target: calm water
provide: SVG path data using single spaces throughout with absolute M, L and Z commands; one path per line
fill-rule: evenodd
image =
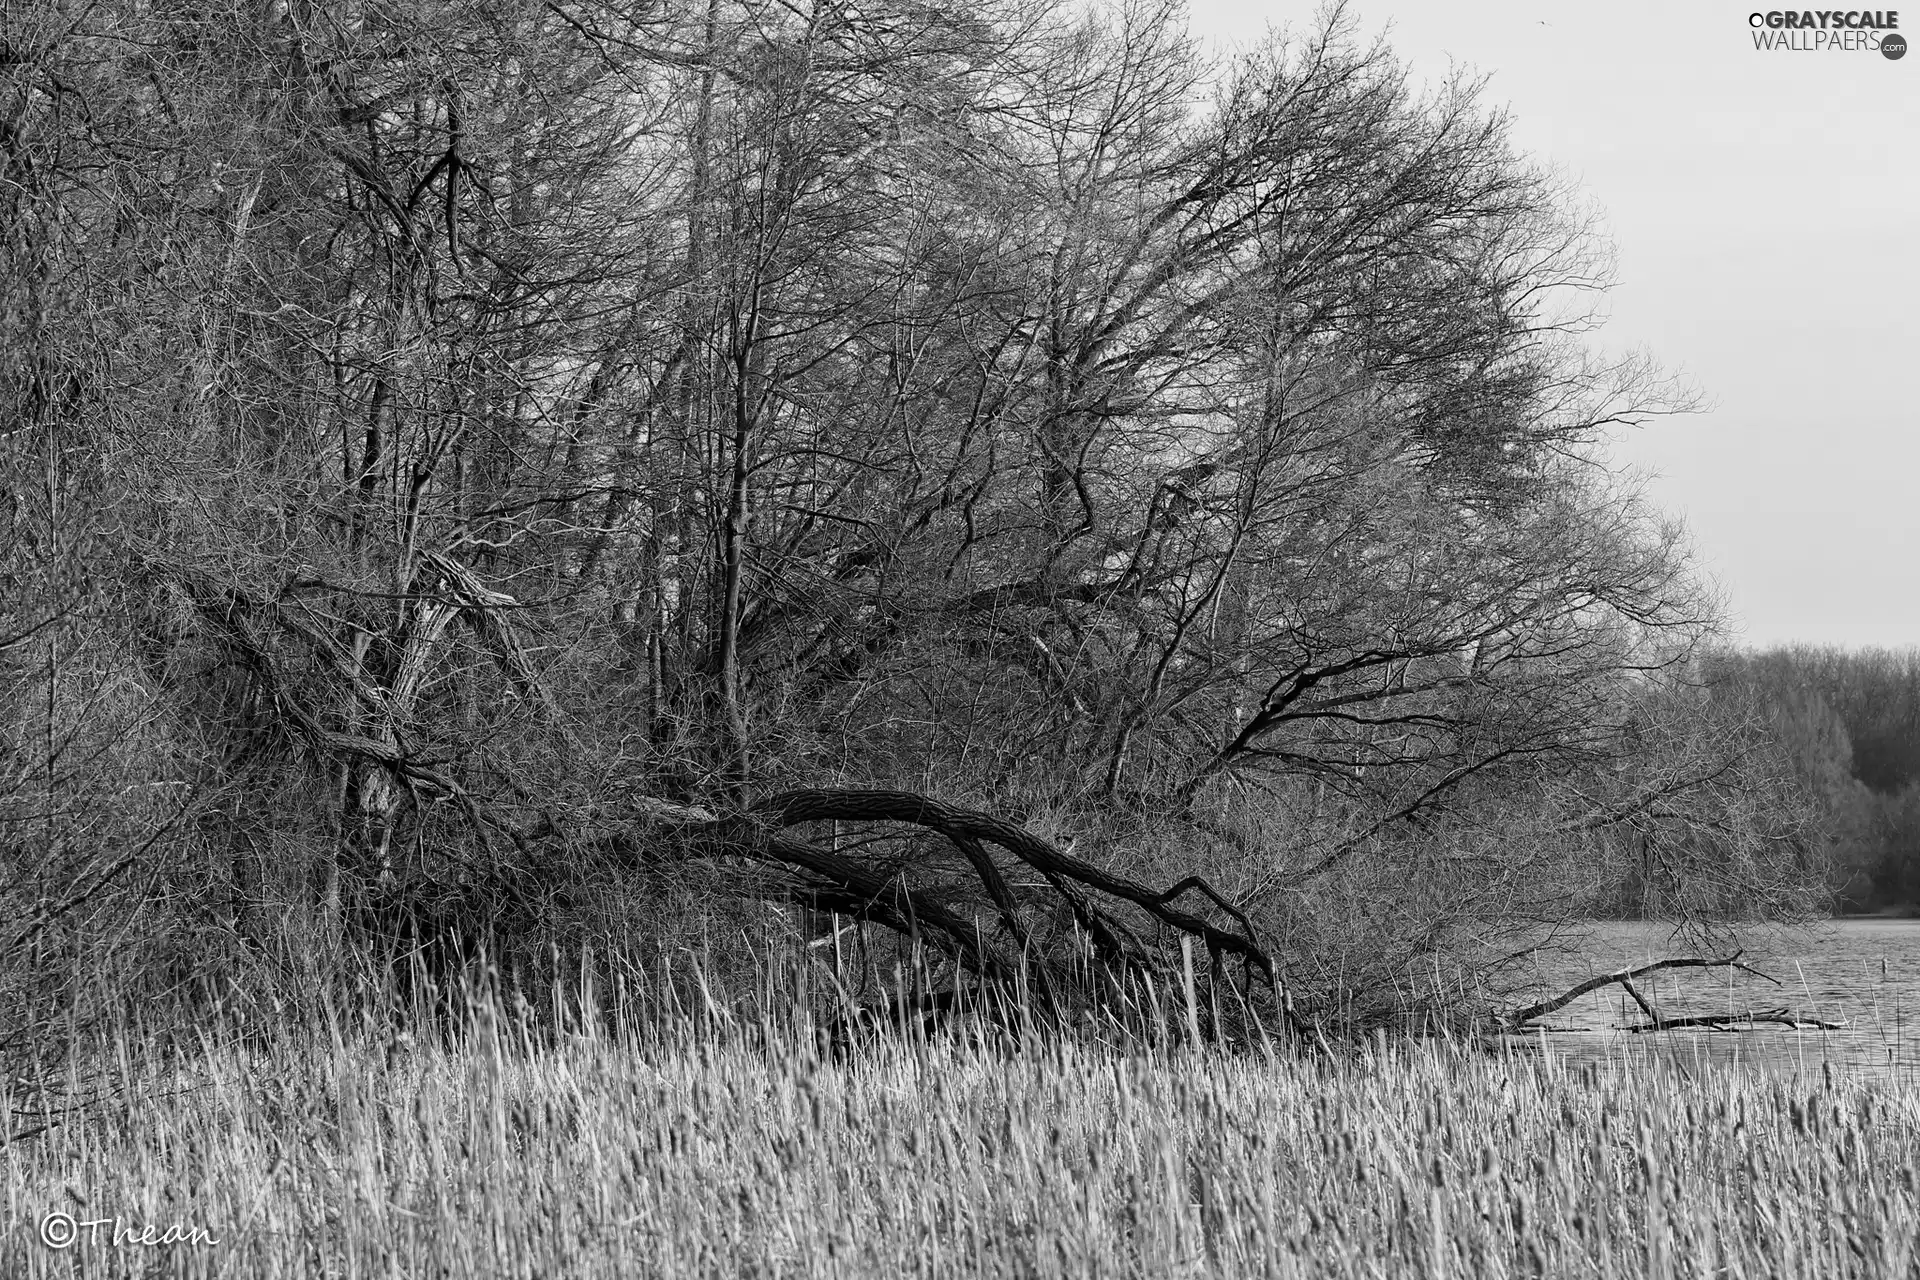
M 1778 985 L 1737 970 L 1669 970 L 1635 980 L 1635 985 L 1664 1018 L 1786 1009 L 1791 1016 L 1844 1024 L 1839 1031 L 1799 1030 L 1767 1025 L 1735 1031 L 1692 1029 L 1629 1035 L 1620 1028 L 1647 1020 L 1618 984 L 1603 987 L 1539 1021 L 1552 1030 L 1526 1038 L 1544 1044 L 1547 1052 L 1578 1060 L 1604 1056 L 1661 1058 L 1681 1064 L 1737 1061 L 1785 1071 L 1837 1069 L 1920 1082 L 1920 920 L 1859 919 L 1836 921 L 1807 930 L 1779 931 L 1749 939 L 1744 961 L 1778 981 Z M 1588 976 L 1665 957 L 1703 954 L 1700 948 L 1675 941 L 1663 926 L 1640 924 L 1601 925 L 1580 955 L 1541 973 L 1538 998 L 1556 995 Z

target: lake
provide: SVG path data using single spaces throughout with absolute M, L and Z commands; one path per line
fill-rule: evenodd
M 1663 971 L 1635 980 L 1635 986 L 1664 1018 L 1786 1009 L 1792 1017 L 1844 1024 L 1842 1031 L 1800 1030 L 1764 1025 L 1732 1031 L 1696 1029 L 1630 1034 L 1621 1028 L 1647 1019 L 1617 983 L 1608 985 L 1539 1020 L 1549 1031 L 1523 1036 L 1558 1057 L 1576 1060 L 1629 1057 L 1668 1061 L 1677 1065 L 1739 1062 L 1778 1071 L 1821 1071 L 1825 1066 L 1881 1078 L 1920 1081 L 1920 919 L 1853 918 L 1827 922 L 1807 929 L 1763 931 L 1750 939 L 1743 960 L 1780 984 L 1734 969 L 1684 969 Z M 1579 955 L 1543 967 L 1536 999 L 1556 996 L 1586 977 L 1662 958 L 1704 954 L 1699 947 L 1674 940 L 1667 926 L 1641 923 L 1600 924 Z

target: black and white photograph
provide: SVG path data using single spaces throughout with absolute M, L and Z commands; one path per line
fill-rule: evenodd
M 1563 1278 L 1920 1278 L 1920 57 L 1907 57 L 1920 9 L 1784 10 L 1685 0 L 0 0 L 0 1276 L 298 1280 Z

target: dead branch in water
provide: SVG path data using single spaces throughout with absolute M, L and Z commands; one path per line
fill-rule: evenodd
M 1737 951 L 1730 956 L 1722 958 L 1682 957 L 1659 960 L 1642 966 L 1617 970 L 1587 979 L 1556 998 L 1525 1007 L 1508 1016 L 1507 1023 L 1516 1029 L 1533 1020 L 1559 1010 L 1585 994 L 1610 984 L 1619 984 L 1630 994 L 1651 1021 L 1645 1029 L 1652 1029 L 1663 1020 L 1632 984 L 1632 979 L 1657 971 L 1682 968 L 1736 968 L 1780 985 L 1776 979 L 1740 962 L 1741 952 Z
M 1666 1019 L 1655 1017 L 1649 1022 L 1627 1026 L 1624 1030 L 1633 1033 L 1700 1027 L 1722 1030 L 1732 1030 L 1745 1025 L 1770 1024 L 1780 1025 L 1797 1030 L 1843 1030 L 1845 1025 L 1815 1019 L 1794 1017 L 1783 1007 L 1778 1009 L 1740 1014 L 1705 1015 Z

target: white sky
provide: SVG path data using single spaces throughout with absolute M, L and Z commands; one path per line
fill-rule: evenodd
M 1417 77 L 1444 78 L 1452 61 L 1492 75 L 1485 101 L 1511 108 L 1517 144 L 1571 175 L 1605 210 L 1620 262 L 1604 346 L 1643 347 L 1701 387 L 1712 407 L 1702 415 L 1660 421 L 1619 441 L 1619 463 L 1652 474 L 1655 499 L 1687 521 L 1703 564 L 1722 589 L 1741 639 L 1756 646 L 1796 640 L 1853 646 L 1920 646 L 1920 320 L 1920 50 L 1894 62 L 1877 52 L 1766 52 L 1755 50 L 1747 21 L 1755 1 L 1459 0 L 1442 4 L 1355 0 L 1364 31 L 1380 32 Z M 1256 38 L 1269 24 L 1311 27 L 1316 5 L 1302 0 L 1188 0 L 1194 32 L 1223 42 Z M 1920 34 L 1920 0 L 1900 22 L 1909 41 Z

